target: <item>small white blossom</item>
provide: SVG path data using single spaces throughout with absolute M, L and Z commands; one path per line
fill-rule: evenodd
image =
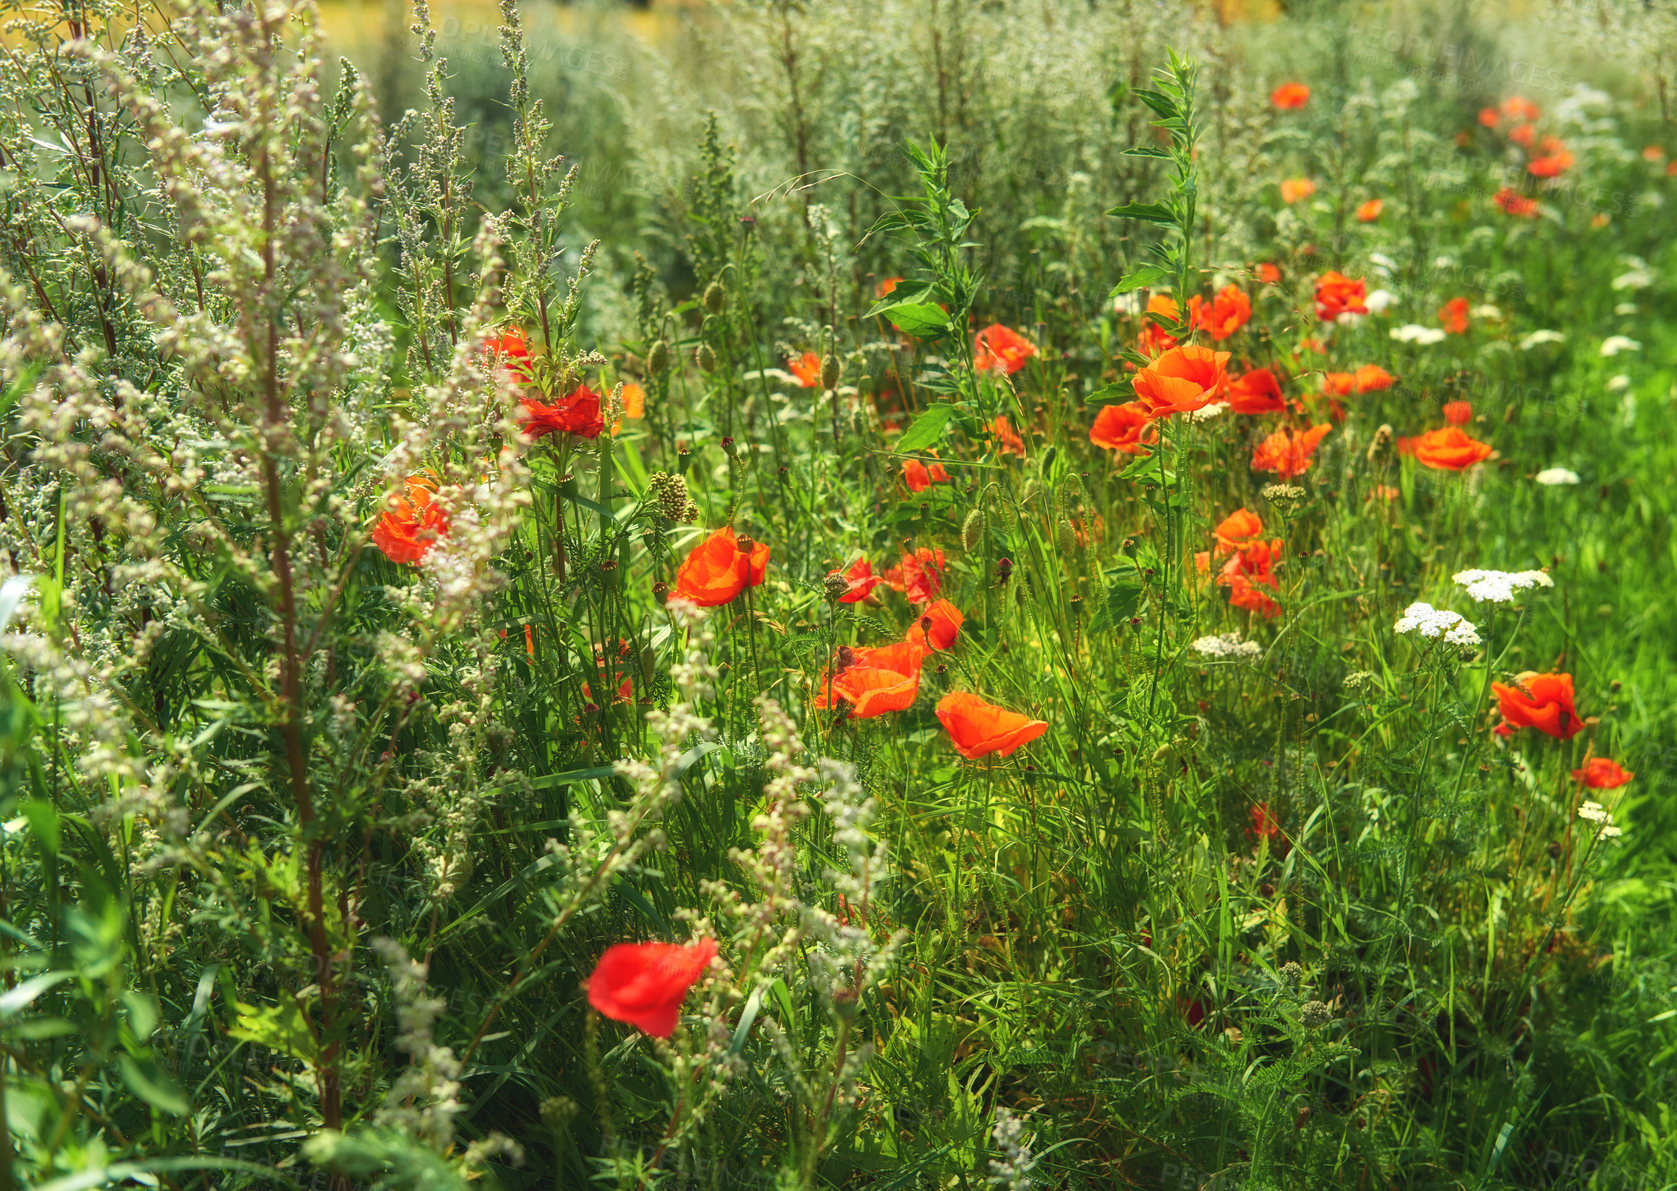
M 1242 641 L 1238 633 L 1232 632 L 1224 634 L 1203 636 L 1192 641 L 1190 648 L 1203 656 L 1215 658 L 1232 658 L 1238 660 L 1253 660 L 1262 655 L 1262 649 L 1256 642 Z
M 1608 392 L 1622 392 L 1630 387 L 1631 379 L 1627 374 L 1617 374 L 1609 379 L 1605 385 Z
M 1408 607 L 1393 628 L 1400 634 L 1416 633 L 1430 639 L 1443 638 L 1447 643 L 1464 647 L 1476 646 L 1482 642 L 1474 626 L 1458 613 L 1444 609 L 1437 609 L 1424 602 L 1415 602 Z
M 1626 351 L 1641 351 L 1641 343 L 1622 335 L 1614 335 L 1603 341 L 1600 347 L 1600 354 L 1605 357 L 1611 357 Z
M 1397 262 L 1383 253 L 1376 252 L 1369 255 L 1370 264 L 1384 275 L 1389 276 L 1396 272 L 1398 268 Z
M 1650 274 L 1643 268 L 1638 267 L 1620 275 L 1612 280 L 1611 285 L 1614 290 L 1637 289 L 1645 288 L 1651 285 L 1653 280 Z
M 1427 327 L 1415 324 L 1407 324 L 1391 330 L 1390 337 L 1398 341 L 1430 345 L 1442 342 L 1448 335 L 1442 328 Z
M 1226 411 L 1230 407 L 1224 402 L 1216 402 L 1189 413 L 1190 421 L 1197 423 L 1212 420 Z
M 1482 602 L 1507 603 L 1513 602 L 1516 591 L 1534 587 L 1553 587 L 1553 581 L 1545 572 L 1538 570 L 1511 572 L 1482 569 L 1471 569 L 1458 572 L 1452 577 L 1455 583 L 1464 587 L 1468 596 Z
M 1493 304 L 1487 303 L 1473 307 L 1470 311 L 1470 316 L 1476 320 L 1485 320 L 1492 321 L 1501 319 L 1502 315 L 1500 308 Z
M 1587 800 L 1578 807 L 1577 814 L 1579 818 L 1600 824 L 1599 835 L 1604 838 L 1613 838 L 1622 835 L 1622 829 L 1613 823 L 1612 814 L 1595 801 Z
M 1384 288 L 1379 288 L 1367 294 L 1364 302 L 1370 313 L 1381 313 L 1396 306 L 1399 300 L 1396 294 Z
M 1537 473 L 1534 479 L 1538 484 L 1546 486 L 1575 485 L 1581 481 L 1577 473 L 1566 468 L 1555 467 L 1545 469 Z
M 1556 330 L 1542 329 L 1530 333 L 1521 340 L 1519 346 L 1525 352 L 1541 345 L 1559 343 L 1565 341 L 1565 334 Z

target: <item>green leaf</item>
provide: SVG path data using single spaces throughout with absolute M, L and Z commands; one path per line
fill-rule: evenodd
M 1125 403 L 1134 399 L 1133 385 L 1128 381 L 1111 383 L 1101 386 L 1087 396 L 1085 405 L 1101 406 Z
M 1137 289 L 1154 285 L 1158 281 L 1169 276 L 1168 271 L 1160 265 L 1143 265 L 1125 276 L 1119 281 L 1112 292 L 1114 297 Z
M 39 800 L 30 800 L 23 803 L 20 809 L 43 852 L 50 856 L 57 856 L 61 846 L 61 832 L 58 814 L 50 802 Z
M 896 444 L 896 451 L 907 452 L 922 450 L 937 442 L 954 412 L 954 405 L 941 403 L 932 406 L 920 416 Z
M 1163 159 L 1170 159 L 1171 155 L 1167 150 L 1152 146 L 1134 146 L 1122 151 L 1122 155 L 1136 157 Z
M 1123 218 L 1130 218 L 1162 225 L 1174 225 L 1177 221 L 1173 209 L 1163 204 L 1153 203 L 1130 203 L 1108 210 L 1107 215 Z
M 880 312 L 901 332 L 919 338 L 924 338 L 946 330 L 949 326 L 949 316 L 937 304 L 928 302 L 903 302 L 886 308 Z
M 117 1060 L 123 1080 L 133 1092 L 153 1108 L 172 1116 L 190 1115 L 191 1107 L 183 1092 L 170 1074 L 150 1057 L 139 1059 L 123 1053 Z
M 28 979 L 0 996 L 0 1018 L 8 1017 L 29 1005 L 35 998 L 56 985 L 70 978 L 74 974 L 69 970 L 63 969 L 48 972 Z
M 318 1046 L 312 1030 L 300 1007 L 293 1000 L 287 999 L 274 1006 L 262 1007 L 239 1002 L 237 1025 L 227 1031 L 227 1035 L 236 1040 L 247 1042 L 289 1055 L 312 1065 L 318 1062 Z

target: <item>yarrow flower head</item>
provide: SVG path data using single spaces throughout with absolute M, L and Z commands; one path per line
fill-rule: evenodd
M 1474 626 L 1458 613 L 1444 609 L 1437 609 L 1425 602 L 1415 602 L 1408 607 L 1393 628 L 1400 634 L 1416 633 L 1430 639 L 1443 638 L 1447 643 L 1464 647 L 1481 645 L 1481 639 Z
M 1402 342 L 1410 342 L 1422 344 L 1434 344 L 1442 342 L 1447 338 L 1447 332 L 1441 327 L 1428 327 L 1415 324 L 1406 324 L 1392 329 L 1389 333 L 1390 338 Z
M 1553 580 L 1544 571 L 1534 570 L 1514 572 L 1480 569 L 1471 569 L 1458 572 L 1452 577 L 1455 583 L 1465 588 L 1468 596 L 1480 602 L 1509 603 L 1514 601 L 1516 592 L 1535 587 L 1553 587 Z
M 1243 660 L 1254 660 L 1261 656 L 1262 648 L 1255 642 L 1241 640 L 1238 633 L 1230 632 L 1222 634 L 1202 636 L 1194 640 L 1190 647 L 1196 652 L 1208 658 Z
M 1622 835 L 1621 829 L 1612 823 L 1612 815 L 1599 804 L 1591 800 L 1587 800 L 1580 805 L 1577 813 L 1579 818 L 1600 824 L 1599 834 L 1606 839 Z
M 1534 478 L 1538 484 L 1546 486 L 1577 485 L 1581 480 L 1577 473 L 1569 469 L 1556 467 L 1542 470 L 1537 473 Z

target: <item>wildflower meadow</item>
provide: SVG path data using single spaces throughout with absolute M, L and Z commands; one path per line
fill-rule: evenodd
M 1658 1191 L 1677 1179 L 1677 1 L 1652 0 L 734 0 L 620 3 L 6 0 L 0 48 L 0 1188 L 715 1191 L 1436 1188 Z

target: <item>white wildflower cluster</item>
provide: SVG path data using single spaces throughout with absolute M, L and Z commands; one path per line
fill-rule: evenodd
M 1539 570 L 1512 572 L 1483 569 L 1471 569 L 1458 572 L 1453 576 L 1453 581 L 1464 588 L 1469 597 L 1480 602 L 1511 603 L 1516 597 L 1516 592 L 1536 587 L 1553 587 L 1553 582 L 1549 575 Z
M 1438 609 L 1425 602 L 1413 602 L 1405 611 L 1393 627 L 1398 634 L 1416 634 L 1429 639 L 1441 638 L 1450 644 L 1465 647 L 1481 645 L 1481 639 L 1474 626 L 1458 613 L 1444 609 Z
M 1549 329 L 1541 329 L 1532 332 L 1522 338 L 1519 344 L 1521 350 L 1528 351 L 1542 345 L 1553 344 L 1564 342 L 1566 337 L 1563 332 Z
M 1606 839 L 1622 835 L 1622 829 L 1612 823 L 1612 815 L 1598 803 L 1592 800 L 1586 800 L 1578 809 L 1578 818 L 1601 824 L 1599 834 Z
M 444 999 L 427 995 L 427 967 L 411 959 L 398 941 L 378 936 L 369 945 L 384 963 L 391 978 L 397 1028 L 395 1046 L 413 1059 L 392 1082 L 382 1106 L 376 1111 L 376 1123 L 416 1135 L 442 1150 L 453 1142 L 455 1115 L 461 1110 L 459 1074 L 462 1066 L 452 1048 L 436 1044 L 432 1030 L 448 1006 Z
M 1396 341 L 1426 345 L 1433 345 L 1441 342 L 1448 336 L 1442 327 L 1428 327 L 1416 324 L 1405 324 L 1390 331 L 1390 338 Z
M 1367 294 L 1364 303 L 1371 314 L 1379 314 L 1395 307 L 1398 303 L 1398 296 L 1390 290 L 1383 288 L 1377 288 Z
M 1575 472 L 1567 468 L 1555 467 L 1541 470 L 1534 477 L 1535 482 L 1544 486 L 1554 486 L 1575 485 L 1580 482 L 1580 476 Z
M 999 1191 L 1026 1191 L 1035 1184 L 1032 1175 L 1038 1161 L 1031 1151 L 1031 1139 L 1025 1136 L 1025 1122 L 1005 1106 L 997 1105 L 991 1133 L 993 1142 L 1001 1154 L 1001 1158 L 989 1160 L 989 1185 Z
M 1600 353 L 1603 357 L 1611 357 L 1628 351 L 1640 351 L 1642 345 L 1637 341 L 1622 335 L 1615 335 L 1609 337 L 1602 342 L 1599 349 Z
M 1227 402 L 1214 402 L 1188 414 L 1191 422 L 1199 423 L 1212 420 L 1224 413 L 1229 407 Z
M 1262 649 L 1256 642 L 1242 641 L 1238 632 L 1229 632 L 1222 634 L 1202 636 L 1192 642 L 1190 648 L 1204 657 L 1245 661 L 1255 660 L 1262 655 Z

